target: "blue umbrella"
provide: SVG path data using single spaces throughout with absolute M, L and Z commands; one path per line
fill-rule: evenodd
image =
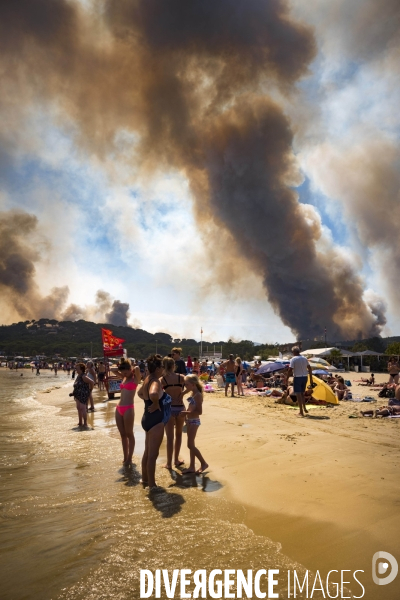
M 317 369 L 312 371 L 313 375 L 327 375 L 330 374 L 326 371 L 321 369 Z
M 257 375 L 261 374 L 270 373 L 281 370 L 285 370 L 286 366 L 280 362 L 275 362 L 273 363 L 268 363 L 260 367 L 256 373 Z

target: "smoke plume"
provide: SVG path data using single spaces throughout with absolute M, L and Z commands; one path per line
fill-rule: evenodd
M 112 324 L 118 326 L 128 326 L 128 320 L 130 316 L 129 309 L 129 304 L 113 298 L 109 293 L 103 290 L 97 290 L 95 298 L 95 304 L 82 307 L 72 303 L 61 315 L 62 320 L 69 320 L 73 321 L 81 319 L 97 322 Z
M 29 319 L 41 317 L 50 318 L 56 318 L 65 302 L 69 292 L 68 287 L 53 288 L 49 296 L 43 297 L 40 293 L 35 278 L 35 265 L 41 258 L 41 249 L 46 246 L 40 238 L 37 232 L 37 220 L 35 216 L 22 211 L 11 210 L 0 212 L 0 293 L 2 300 L 3 317 Z
M 124 130 L 135 132 L 139 140 L 131 156 L 143 171 L 150 172 L 165 167 L 180 170 L 189 180 L 195 204 L 195 212 L 206 237 L 208 221 L 228 231 L 237 256 L 245 254 L 253 270 L 262 278 L 269 300 L 282 319 L 299 337 L 319 336 L 326 326 L 329 337 L 349 337 L 377 335 L 385 318 L 364 299 L 364 284 L 349 260 L 324 237 L 318 217 L 311 208 L 300 204 L 292 186 L 301 182 L 292 149 L 292 125 L 276 98 L 296 95 L 295 84 L 305 75 L 316 51 L 312 29 L 292 18 L 286 0 L 128 0 L 109 0 L 84 9 L 79 3 L 65 0 L 21 0 L 17 3 L 2 3 L 0 10 L 0 46 L 5 80 L 10 89 L 20 89 L 21 102 L 45 101 L 58 108 L 58 118 L 77 123 L 76 142 L 104 160 L 113 151 L 117 132 Z M 116 300 L 106 310 L 107 319 L 126 324 L 129 306 Z M 28 282 L 32 279 L 31 262 L 20 264 Z M 80 307 L 70 307 L 70 314 L 78 314 Z M 12 265 L 7 272 L 11 282 Z M 17 59 L 20 69 L 13 68 Z
M 54 287 L 48 296 L 42 296 L 36 282 L 36 271 L 35 264 L 42 259 L 48 244 L 37 233 L 38 220 L 34 215 L 21 211 L 12 210 L 0 212 L 0 293 L 2 301 L 2 318 L 7 320 L 18 319 L 28 320 L 42 318 L 52 318 L 62 320 L 73 320 L 86 319 L 118 325 L 128 326 L 127 321 L 129 317 L 129 305 L 113 298 L 107 291 L 99 290 L 96 294 L 95 305 L 82 307 L 72 304 L 65 309 L 69 294 L 69 286 Z

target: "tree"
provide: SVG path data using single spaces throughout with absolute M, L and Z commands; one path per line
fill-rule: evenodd
M 357 343 L 351 347 L 351 351 L 354 352 L 361 352 L 369 349 L 365 343 L 359 342 Z
M 400 342 L 391 342 L 387 347 L 385 351 L 385 354 L 390 355 L 400 355 Z
M 335 348 L 330 351 L 329 359 L 330 357 L 331 362 L 335 362 L 334 361 L 338 362 L 342 356 L 342 354 L 340 350 L 336 348 Z

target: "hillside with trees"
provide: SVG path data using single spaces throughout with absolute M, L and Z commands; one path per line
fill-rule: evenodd
M 83 320 L 59 322 L 51 319 L 39 319 L 41 320 L 20 322 L 9 326 L 0 326 L 0 352 L 6 356 L 13 356 L 20 355 L 26 357 L 41 355 L 52 357 L 58 355 L 65 357 L 85 357 L 89 356 L 98 357 L 102 356 L 102 348 L 101 327 L 111 329 L 114 335 L 125 340 L 124 346 L 127 350 L 129 356 L 137 358 L 144 358 L 156 351 L 163 355 L 170 353 L 172 346 L 177 345 L 182 347 L 184 356 L 198 357 L 200 352 L 200 343 L 193 339 L 174 339 L 168 334 L 160 332 L 153 334 L 141 329 L 89 322 Z M 203 350 L 213 350 L 220 351 L 222 346 L 223 356 L 233 353 L 249 360 L 253 359 L 254 355 L 265 357 L 278 354 L 278 345 L 256 345 L 252 342 L 247 340 L 236 342 L 230 340 L 226 342 L 222 341 L 215 342 L 203 341 Z
M 102 344 L 101 331 L 102 327 L 112 330 L 114 335 L 125 340 L 124 346 L 127 350 L 128 356 L 136 358 L 145 358 L 156 351 L 163 355 L 169 354 L 174 344 L 182 347 L 184 356 L 198 357 L 200 353 L 200 343 L 194 339 L 173 339 L 169 334 L 160 332 L 153 334 L 141 329 L 89 322 L 84 320 L 72 321 L 58 321 L 50 319 L 41 319 L 37 321 L 25 321 L 6 326 L 0 326 L 0 354 L 11 357 L 18 356 L 28 357 L 42 355 L 51 358 L 57 355 L 64 357 L 102 357 Z M 245 360 L 252 360 L 255 355 L 265 359 L 269 356 L 277 356 L 280 349 L 287 350 L 292 344 L 256 344 L 248 340 L 236 341 L 211 341 L 203 340 L 203 351 L 215 349 L 218 353 L 221 349 L 225 358 L 231 353 Z M 353 351 L 372 350 L 396 354 L 400 354 L 400 336 L 389 338 L 372 338 L 351 343 L 343 341 L 343 346 Z

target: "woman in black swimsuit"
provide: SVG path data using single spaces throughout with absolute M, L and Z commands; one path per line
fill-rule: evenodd
M 185 463 L 179 459 L 179 455 L 182 442 L 182 432 L 185 421 L 185 416 L 180 414 L 185 408 L 182 398 L 185 379 L 183 375 L 174 372 L 175 366 L 175 360 L 169 357 L 164 357 L 163 362 L 164 370 L 164 374 L 161 380 L 161 384 L 164 390 L 168 392 L 172 399 L 171 406 L 171 417 L 165 425 L 165 431 L 167 439 L 167 463 L 163 466 L 168 469 L 172 469 L 172 459 L 174 453 L 174 465 L 177 467 Z M 175 433 L 175 446 L 174 443 L 174 431 Z
M 79 420 L 78 427 L 81 428 L 88 429 L 87 422 L 87 404 L 93 385 L 93 381 L 85 375 L 86 367 L 84 363 L 78 363 L 76 366 L 77 376 L 73 385 L 73 391 L 71 395 L 75 398 Z
M 142 482 L 149 485 L 150 490 L 156 489 L 155 476 L 156 461 L 159 453 L 159 449 L 164 435 L 164 425 L 168 422 L 170 415 L 170 410 L 171 398 L 162 388 L 160 381 L 163 371 L 162 357 L 158 354 L 150 356 L 147 360 L 147 365 L 149 373 L 137 395 L 144 400 L 145 407 L 142 419 L 142 426 L 146 433 L 145 444 L 145 450 L 142 459 Z

